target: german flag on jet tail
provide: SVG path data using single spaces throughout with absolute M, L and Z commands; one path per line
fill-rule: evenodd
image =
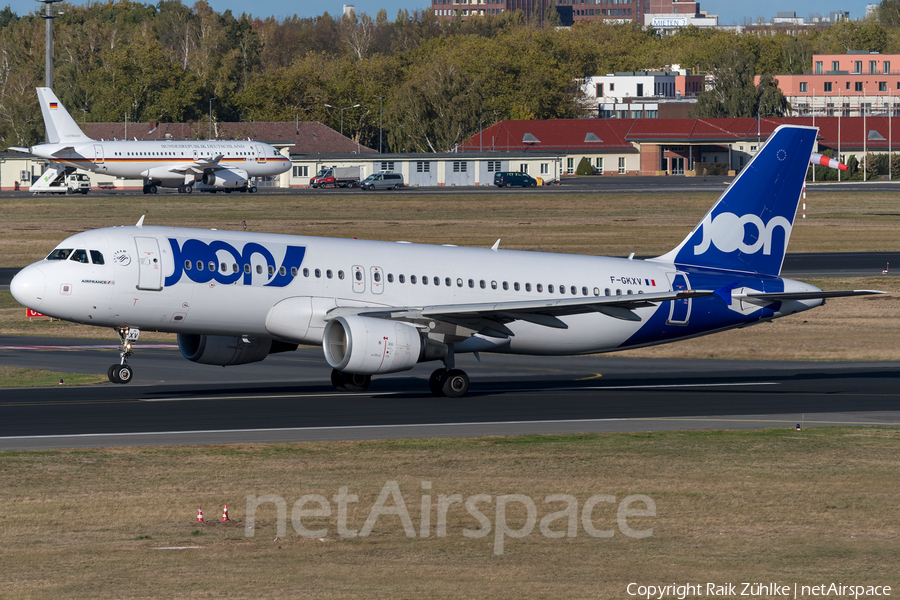
M 58 108 L 58 103 L 54 102 L 50 102 L 48 106 L 52 109 L 54 109 Z

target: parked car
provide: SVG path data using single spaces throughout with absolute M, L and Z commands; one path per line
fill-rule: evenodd
M 398 173 L 386 173 L 383 172 L 370 175 L 359 184 L 359 187 L 364 190 L 395 189 L 402 189 L 404 186 L 403 176 Z
M 525 173 L 519 172 L 496 172 L 494 178 L 494 185 L 501 187 L 510 187 L 514 186 L 529 187 L 535 187 L 537 184 L 537 180 Z

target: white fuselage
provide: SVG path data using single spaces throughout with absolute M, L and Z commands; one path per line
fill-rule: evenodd
M 222 154 L 218 167 L 244 169 L 250 177 L 274 176 L 287 171 L 291 164 L 289 159 L 278 152 L 273 146 L 259 142 L 234 140 L 226 141 L 213 140 L 207 141 L 192 140 L 178 141 L 95 141 L 74 143 L 42 144 L 31 148 L 32 153 L 53 162 L 77 168 L 118 177 L 182 182 L 185 176 L 171 171 L 202 160 L 211 160 Z
M 57 248 L 100 253 L 104 264 L 66 260 L 45 260 L 32 264 L 16 276 L 14 295 L 30 308 L 61 319 L 107 327 L 127 327 L 180 333 L 271 338 L 300 343 L 321 343 L 328 312 L 337 307 L 421 307 L 640 294 L 669 291 L 678 270 L 672 265 L 653 261 L 414 244 L 160 227 L 123 227 L 90 231 L 67 238 Z M 781 315 L 757 306 L 748 312 L 726 306 L 716 297 L 690 300 L 677 319 L 671 301 L 634 310 L 643 321 L 622 320 L 595 312 L 560 317 L 568 328 L 552 328 L 518 319 L 507 325 L 515 335 L 506 339 L 482 338 L 471 349 L 530 354 L 574 354 L 607 351 L 629 346 L 653 344 L 744 325 Z M 284 323 L 272 325 L 277 305 L 286 299 L 299 299 L 308 310 L 295 316 L 301 333 L 284 340 Z M 754 278 L 747 285 L 759 289 L 776 284 L 776 289 L 818 289 L 777 277 L 765 282 Z M 660 311 L 670 324 L 639 339 L 632 339 Z M 787 314 L 820 304 L 794 302 Z M 722 278 L 722 286 L 735 280 L 733 275 Z

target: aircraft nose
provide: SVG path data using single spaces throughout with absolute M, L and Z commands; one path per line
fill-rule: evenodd
M 45 277 L 42 271 L 36 266 L 29 266 L 18 272 L 13 278 L 10 284 L 10 292 L 17 302 L 28 308 L 37 311 L 43 300 L 45 293 Z

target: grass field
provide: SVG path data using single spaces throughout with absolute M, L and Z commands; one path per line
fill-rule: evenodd
M 298 195 L 220 195 L 94 196 L 75 200 L 65 196 L 4 199 L 0 228 L 0 266 L 23 266 L 43 257 L 68 235 L 98 227 L 132 225 L 144 214 L 147 225 L 232 229 L 242 230 L 244 220 L 252 231 L 489 247 L 500 237 L 502 248 L 611 256 L 663 254 L 681 242 L 716 200 L 716 194 L 694 194 L 502 193 L 439 195 L 402 193 L 365 194 L 353 189 L 345 193 Z M 799 252 L 896 250 L 900 216 L 895 193 L 855 191 L 846 194 L 818 193 L 812 187 L 808 193 L 808 219 L 797 221 L 789 250 Z
M 264 597 L 269 598 L 627 598 L 626 584 L 778 582 L 786 585 L 834 583 L 900 586 L 900 530 L 896 518 L 896 499 L 900 493 L 900 430 L 820 428 L 730 432 L 692 432 L 364 442 L 12 452 L 0 453 L 0 565 L 0 591 L 8 598 Z M 498 496 L 519 493 L 535 502 L 537 523 L 566 504 L 544 502 L 545 495 L 574 495 L 579 509 L 575 537 L 545 538 L 538 525 L 523 539 L 504 537 L 503 554 L 495 554 Z M 396 481 L 417 537 L 406 537 L 399 515 L 379 516 L 369 537 L 351 539 L 338 536 L 336 495 L 344 485 L 359 501 L 348 505 L 346 527 L 360 531 L 386 482 Z M 447 510 L 446 537 L 437 537 L 438 496 L 486 494 L 492 498 L 477 505 L 493 529 L 484 538 L 467 538 L 462 530 L 483 528 L 461 503 Z M 309 529 L 328 529 L 321 538 L 301 538 L 291 525 L 294 503 L 304 494 L 320 494 L 331 504 L 331 517 L 306 517 L 299 523 Z M 635 530 L 653 529 L 651 537 L 625 537 L 617 524 L 617 503 L 632 494 L 643 494 L 655 502 L 656 516 L 630 517 L 625 524 Z M 262 504 L 256 512 L 253 538 L 245 535 L 247 496 L 279 495 L 287 504 L 287 536 L 277 536 L 275 504 Z M 595 493 L 616 497 L 595 507 L 590 525 L 614 532 L 611 538 L 590 537 L 583 525 L 582 506 Z M 528 528 L 524 503 L 508 502 L 504 521 L 510 529 Z M 422 538 L 422 495 L 431 520 Z M 551 522 L 549 530 L 566 531 L 567 518 Z M 217 523 L 226 502 L 232 523 Z M 194 522 L 199 503 L 209 523 Z M 196 545 L 183 551 L 155 549 Z

